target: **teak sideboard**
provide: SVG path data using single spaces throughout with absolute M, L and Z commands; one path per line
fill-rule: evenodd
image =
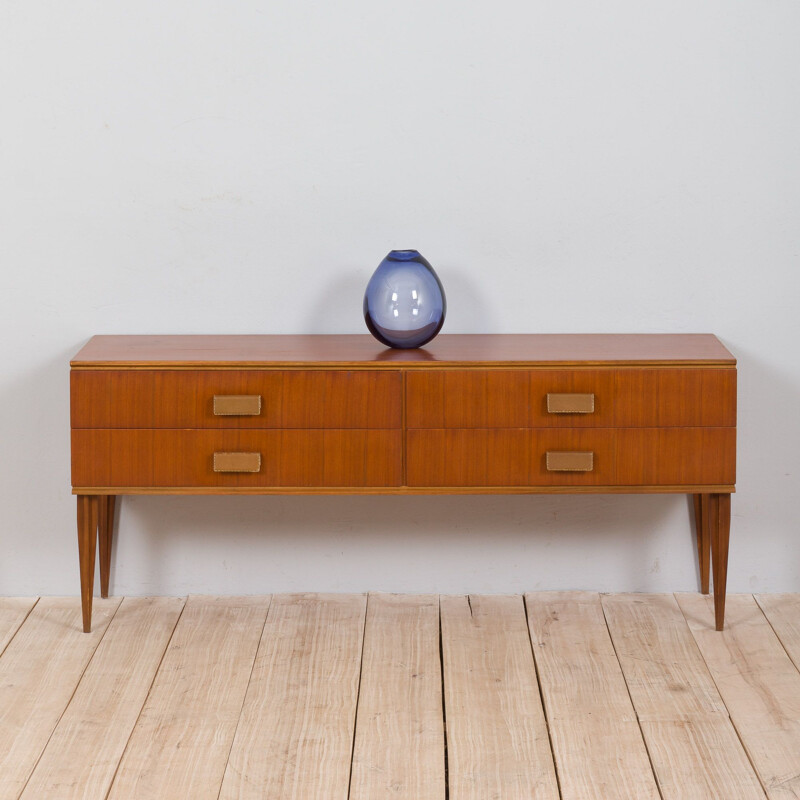
M 712 334 L 441 335 L 422 350 L 387 350 L 369 335 L 229 336 L 95 336 L 71 361 L 71 436 L 73 493 L 77 495 L 83 630 L 90 630 L 95 557 L 99 545 L 101 595 L 107 597 L 116 497 L 128 494 L 343 494 L 684 493 L 693 495 L 701 590 L 708 594 L 711 560 L 717 630 L 723 628 L 731 497 L 735 487 L 736 423 L 736 360 Z

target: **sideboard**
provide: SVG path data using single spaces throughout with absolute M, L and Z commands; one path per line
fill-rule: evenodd
M 369 335 L 227 336 L 95 336 L 71 361 L 71 448 L 73 493 L 77 495 L 78 536 L 84 630 L 90 631 L 95 559 L 99 549 L 101 595 L 108 595 L 116 496 L 138 494 L 350 494 L 681 493 L 693 495 L 701 590 L 708 593 L 712 565 L 716 629 L 723 628 L 730 519 L 730 497 L 735 488 L 736 418 L 736 361 L 715 336 L 706 334 L 540 334 L 532 335 L 441 335 L 422 350 L 387 350 Z

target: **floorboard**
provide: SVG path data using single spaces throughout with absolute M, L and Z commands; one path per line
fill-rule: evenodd
M 607 622 L 664 800 L 707 800 L 712 797 L 730 800 L 747 800 L 764 797 L 764 792 L 732 725 L 725 707 L 673 595 L 605 595 L 602 600 Z
M 351 783 L 350 800 L 445 800 L 445 762 L 439 639 L 439 609 L 437 595 L 396 595 L 370 594 L 368 601 Z
M 756 600 L 779 638 L 784 648 L 796 667 L 800 670 L 800 594 L 781 594 L 769 595 L 761 594 L 754 596 Z
M 450 800 L 486 800 L 490 798 L 530 798 L 557 800 L 559 795 L 546 724 L 537 682 L 522 598 L 518 596 L 443 596 L 440 600 L 446 726 Z
M 83 633 L 80 601 L 76 598 L 45 598 L 39 600 L 0 657 L 0 798 L 16 798 L 22 791 L 62 714 L 67 706 L 86 667 L 120 603 L 120 599 L 98 600 L 94 603 L 93 630 L 88 634 Z
M 0 597 L 0 656 L 4 650 L 37 602 L 38 598 L 9 598 Z
M 695 639 L 770 800 L 786 800 L 800 797 L 800 673 L 790 659 L 763 613 L 751 595 L 729 595 L 726 604 L 726 628 L 720 633 L 713 630 L 713 605 L 706 596 L 698 595 L 679 595 L 679 602 Z
M 275 800 L 346 800 L 348 792 L 366 607 L 365 595 L 280 595 L 273 598 L 220 794 L 221 800 L 253 798 Z
M 545 592 L 525 595 L 529 626 L 560 784 L 562 800 L 656 800 L 660 797 L 645 745 L 605 621 L 599 595 L 580 592 Z
M 176 627 L 150 692 L 129 741 L 108 796 L 111 800 L 150 800 L 154 798 L 190 798 L 194 800 L 217 800 L 221 783 L 269 604 L 269 597 L 190 597 Z
M 70 703 L 54 731 L 44 752 L 22 795 L 22 800 L 104 798 L 109 789 L 125 747 L 149 691 L 174 628 L 184 604 L 183 600 L 172 598 L 126 598 L 115 615 L 82 678 Z

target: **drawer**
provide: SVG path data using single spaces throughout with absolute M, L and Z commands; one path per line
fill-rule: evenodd
M 207 430 L 72 429 L 72 484 L 76 487 L 354 487 L 399 486 L 402 479 L 402 440 L 400 430 L 241 430 L 237 431 Z M 257 466 L 258 471 L 229 472 L 215 471 L 215 454 L 250 454 L 245 457 L 217 457 L 217 469 L 239 468 L 250 470 Z
M 571 486 L 612 485 L 615 473 L 614 431 L 610 429 L 583 430 L 477 429 L 408 430 L 407 447 L 408 485 L 414 487 Z M 591 454 L 591 471 L 559 471 L 556 458 L 551 458 L 551 470 L 547 463 L 547 452 L 553 454 L 572 453 Z
M 294 370 L 73 370 L 71 374 L 71 411 L 73 428 L 398 428 L 401 424 L 402 379 L 399 371 Z M 219 398 L 247 398 L 243 401 L 225 400 L 215 403 L 215 396 Z
M 736 426 L 736 369 L 620 368 L 612 369 L 419 370 L 408 372 L 406 392 L 408 428 L 496 428 L 541 427 L 551 428 L 687 426 Z
M 447 429 L 409 430 L 407 436 L 407 459 L 408 485 L 413 487 L 516 486 L 566 487 L 591 486 L 669 487 L 734 486 L 736 432 L 734 428 L 695 428 L 573 429 Z M 559 458 L 551 458 L 549 468 L 547 454 L 583 453 L 576 460 L 586 460 L 586 454 L 592 453 L 591 471 L 561 471 L 557 469 Z

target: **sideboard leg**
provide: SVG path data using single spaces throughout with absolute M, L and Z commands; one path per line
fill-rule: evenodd
M 84 632 L 91 632 L 91 619 L 96 551 L 98 516 L 98 496 L 86 495 L 78 495 L 77 500 L 77 519 L 81 586 L 82 619 Z
M 715 616 L 716 630 L 723 631 L 724 621 L 728 556 L 731 512 L 730 507 L 731 498 L 729 494 L 715 494 L 709 496 L 709 524 L 711 539 Z
M 109 593 L 109 585 L 111 554 L 114 532 L 115 496 L 110 495 L 98 497 L 99 507 L 98 538 L 101 597 L 107 598 Z
M 709 595 L 710 559 L 710 537 L 708 523 L 708 509 L 709 495 L 695 494 L 693 496 L 696 537 L 698 556 L 698 562 L 700 577 L 701 593 Z

